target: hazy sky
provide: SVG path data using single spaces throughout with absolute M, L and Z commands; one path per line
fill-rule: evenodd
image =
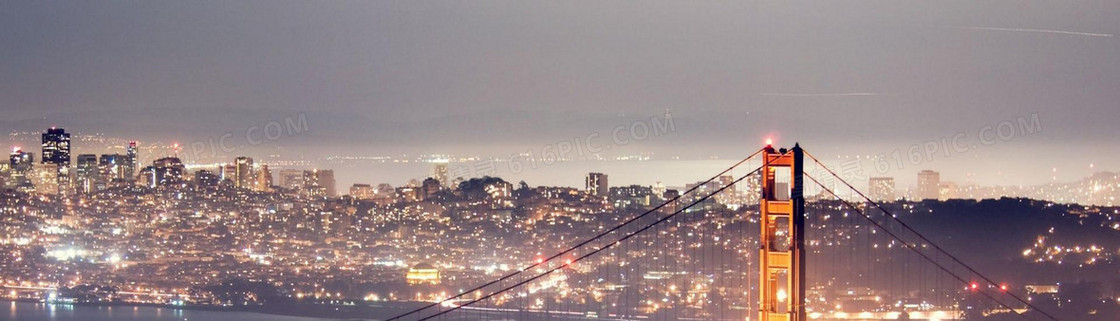
M 137 136 L 150 135 L 190 141 L 302 113 L 310 118 L 310 135 L 274 142 L 279 145 L 344 141 L 374 148 L 409 146 L 414 152 L 452 152 L 474 146 L 541 145 L 671 111 L 678 128 L 674 134 L 641 145 L 664 153 L 735 155 L 734 150 L 754 149 L 763 136 L 773 135 L 818 147 L 822 154 L 884 153 L 963 132 L 975 137 L 982 128 L 1037 113 L 1044 130 L 970 152 L 971 158 L 991 162 L 1021 162 L 1031 169 L 1094 162 L 1104 169 L 1120 170 L 1116 139 L 1120 131 L 1120 2 L 1114 1 L 668 1 L 347 1 L 0 1 L 0 125 L 7 130 L 30 130 L 53 124 L 77 131 Z M 1071 160 L 1059 153 L 1083 149 L 1090 160 Z M 956 167 L 970 158 L 958 157 Z

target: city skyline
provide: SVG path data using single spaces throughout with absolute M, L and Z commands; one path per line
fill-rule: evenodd
M 179 156 L 180 146 L 171 146 L 171 155 L 156 157 L 151 166 L 142 168 L 139 176 L 135 175 L 143 160 L 137 154 L 138 142 L 130 139 L 124 153 L 76 154 L 76 166 L 70 167 L 70 135 L 64 128 L 50 127 L 42 133 L 42 154 L 54 154 L 54 161 L 40 160 L 53 167 L 36 172 L 12 171 L 32 178 L 26 180 L 15 175 L 3 186 L 20 190 L 54 194 L 74 192 L 89 194 L 106 189 L 113 185 L 140 183 L 152 187 L 163 184 L 165 172 L 160 170 L 174 163 L 173 181 L 211 182 L 211 186 L 227 180 L 235 188 L 266 192 L 275 187 L 302 190 L 305 183 L 315 187 L 310 191 L 301 191 L 301 196 L 340 197 L 339 189 L 352 191 L 347 196 L 372 193 L 374 185 L 419 188 L 429 195 L 427 180 L 433 180 L 440 185 L 454 188 L 462 182 L 485 177 L 503 178 L 502 174 L 513 174 L 504 178 L 518 180 L 520 172 L 504 173 L 495 169 L 494 159 L 470 159 L 453 163 L 449 155 L 429 155 L 414 163 L 428 167 L 426 175 L 412 176 L 402 181 L 375 181 L 356 179 L 339 184 L 334 177 L 334 169 L 307 165 L 291 167 L 271 165 L 280 172 L 274 173 L 265 162 L 254 163 L 253 157 L 237 156 L 232 161 L 207 164 L 184 163 Z M 866 187 L 872 199 L 880 201 L 969 199 L 1030 198 L 1061 203 L 1113 206 L 1120 190 L 1120 174 L 1104 171 L 1090 172 L 1088 176 L 1072 181 L 1058 181 L 1055 175 L 1048 184 L 1022 185 L 983 185 L 968 181 L 942 180 L 940 171 L 919 169 L 913 185 L 899 187 L 894 176 L 869 176 L 858 162 L 845 161 L 839 165 L 846 167 L 843 178 L 857 180 L 856 185 Z M 653 183 L 624 182 L 615 186 L 608 185 L 606 173 L 590 172 L 583 177 L 583 188 L 593 195 L 606 196 L 608 188 L 631 186 L 685 189 L 692 185 L 692 180 L 668 185 L 659 180 Z M 13 146 L 6 169 L 20 168 L 29 159 L 34 160 L 34 153 Z M 536 165 L 540 160 L 529 158 L 510 158 L 505 166 Z M 531 186 L 563 186 L 577 188 L 581 185 L 537 184 Z M 827 191 L 823 189 L 809 189 L 822 197 Z M 875 163 L 882 164 L 888 160 L 876 158 Z M 821 167 L 808 169 L 819 174 Z M 854 193 L 843 196 L 854 199 Z M 447 166 L 458 163 L 450 171 Z
M 0 127 L 9 155 L 0 165 L 0 319 L 35 321 L 133 320 L 638 321 L 847 321 L 892 320 L 963 321 L 1112 321 L 1120 312 L 1120 97 L 1120 1 L 893 1 L 696 2 L 460 1 L 360 2 L 285 0 L 113 2 L 0 1 Z
M 219 157 L 280 154 L 292 162 L 300 155 L 380 156 L 406 154 L 466 154 L 496 158 L 596 133 L 608 139 L 614 127 L 672 112 L 677 131 L 604 152 L 604 157 L 648 153 L 664 157 L 731 158 L 768 137 L 828 147 L 827 156 L 889 156 L 899 148 L 904 159 L 911 148 L 967 135 L 963 148 L 939 147 L 922 166 L 947 173 L 969 173 L 982 185 L 1039 184 L 1029 173 L 1055 168 L 1062 182 L 1080 179 L 1090 164 L 1103 171 L 1120 171 L 1117 149 L 1095 147 L 1120 134 L 1110 120 L 1120 118 L 1112 102 L 1120 99 L 1112 88 L 1120 86 L 1113 57 L 1119 31 L 1106 13 L 1118 10 L 1113 3 L 1073 6 L 1040 1 L 1011 12 L 996 4 L 943 3 L 924 11 L 926 5 L 819 2 L 808 23 L 795 18 L 803 8 L 796 4 L 609 4 L 597 11 L 574 4 L 504 4 L 439 5 L 374 3 L 321 5 L 285 1 L 260 12 L 244 4 L 207 3 L 181 4 L 6 4 L 0 27 L 10 31 L 6 41 L 22 44 L 0 52 L 6 74 L 0 78 L 0 126 L 9 131 L 35 131 L 52 126 L 119 137 L 143 136 L 168 144 L 206 142 L 230 133 L 241 152 L 219 151 Z M 264 124 L 305 114 L 308 131 L 265 140 Z M 994 128 L 1037 115 L 1039 130 L 999 139 Z M 1051 150 L 1078 149 L 1086 155 L 1076 164 Z M 987 169 L 1014 162 L 1003 174 L 971 170 L 979 159 Z M 176 12 L 193 12 L 199 19 L 185 19 Z M 672 11 L 672 21 L 652 18 Z M 520 57 L 507 62 L 499 53 Z M 852 124 L 859 129 L 846 130 L 839 124 Z M 623 17 L 604 12 L 630 12 Z M 337 17 L 321 21 L 316 15 Z

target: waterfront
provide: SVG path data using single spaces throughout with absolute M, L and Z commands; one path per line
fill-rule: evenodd
M 178 309 L 144 306 L 103 306 L 81 305 L 66 305 L 10 301 L 1 304 L 0 320 L 15 320 L 28 321 L 51 320 L 61 321 L 70 320 L 87 320 L 91 321 L 108 320 L 123 320 L 178 321 L 197 320 L 220 321 L 232 320 L 243 321 L 271 320 L 280 321 L 296 321 L 331 320 L 325 319 L 274 315 L 250 312 L 230 311 L 221 311 L 186 309 Z

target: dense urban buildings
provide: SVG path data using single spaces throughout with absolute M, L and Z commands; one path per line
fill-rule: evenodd
M 91 1 L 6 1 L 0 5 L 0 122 L 9 156 L 0 163 L 0 321 L 255 321 L 387 320 L 392 321 L 1120 321 L 1120 22 L 1120 1 L 673 1 Z
M 158 157 L 132 177 L 127 173 L 136 155 L 136 143 L 129 143 L 125 154 L 77 154 L 72 195 L 52 194 L 41 189 L 57 189 L 53 164 L 35 164 L 33 154 L 16 148 L 1 169 L 5 190 L 0 197 L 0 254 L 21 259 L 0 263 L 0 286 L 13 289 L 7 299 L 89 303 L 120 302 L 185 306 L 265 305 L 264 292 L 232 294 L 220 287 L 231 282 L 264 282 L 275 285 L 269 294 L 297 304 L 343 307 L 359 302 L 433 301 L 460 289 L 483 283 L 669 201 L 656 213 L 673 213 L 694 202 L 683 220 L 655 233 L 667 239 L 655 243 L 651 239 L 605 258 L 583 262 L 560 278 L 541 283 L 550 290 L 525 295 L 535 299 L 591 296 L 596 303 L 617 304 L 630 296 L 672 298 L 659 304 L 694 317 L 707 315 L 706 309 L 731 307 L 727 303 L 688 301 L 689 295 L 713 295 L 709 290 L 677 293 L 660 287 L 679 284 L 710 284 L 728 298 L 745 291 L 755 274 L 743 269 L 700 270 L 694 275 L 679 263 L 708 261 L 721 255 L 743 266 L 750 265 L 756 221 L 759 181 L 752 178 L 736 184 L 732 175 L 675 187 L 660 184 L 609 186 L 606 173 L 588 173 L 583 188 L 514 184 L 497 177 L 469 177 L 456 184 L 445 184 L 435 177 L 414 180 L 395 187 L 387 183 L 351 185 L 347 195 L 337 195 L 332 169 L 280 168 L 274 181 L 269 165 L 245 155 L 231 158 L 232 163 L 191 167 L 176 156 Z M 1058 275 L 1098 275 L 1119 263 L 1120 249 L 1093 236 L 1120 231 L 1118 208 L 1067 205 L 1019 199 L 973 201 L 919 202 L 954 195 L 978 199 L 999 191 L 942 181 L 938 172 L 921 171 L 912 201 L 901 200 L 892 177 L 869 177 L 869 197 L 884 202 L 901 217 L 937 232 L 937 225 L 926 225 L 931 218 L 942 218 L 984 229 L 989 228 L 972 213 L 1000 207 L 1062 229 L 1056 233 L 1037 226 L 1024 226 L 1011 238 L 1029 240 L 1004 244 L 1019 260 Z M 913 274 L 884 275 L 873 279 L 828 269 L 870 263 L 864 272 L 901 269 L 890 261 L 858 263 L 833 247 L 885 253 L 885 257 L 904 254 L 905 248 L 863 225 L 835 199 L 819 190 L 809 196 L 810 230 L 809 246 L 815 261 L 836 263 L 813 265 L 811 295 L 836 304 L 812 304 L 814 311 L 836 314 L 848 311 L 886 311 L 948 315 L 970 303 L 954 286 L 935 284 L 926 295 L 900 289 Z M 1023 276 L 1008 282 L 1036 300 L 1056 300 L 1073 296 L 1051 279 Z M 601 283 L 580 283 L 603 269 L 620 269 L 621 278 L 605 277 Z M 1083 184 L 1120 186 L 1120 176 L 1096 176 Z M 628 285 L 661 289 L 645 294 L 626 292 Z M 1076 217 L 1082 231 L 1069 233 L 1067 217 Z M 444 176 L 447 163 L 436 163 L 428 174 Z M 642 270 L 628 269 L 617 260 L 641 262 Z M 783 198 L 788 198 L 789 181 L 778 179 Z M 723 193 L 701 202 L 699 196 L 722 189 Z M 631 313 L 654 313 L 657 309 L 638 306 Z M 1072 185 L 1049 187 L 1053 190 L 1082 190 Z M 660 256 L 674 257 L 675 264 L 656 262 Z M 967 254 L 971 261 L 987 262 L 984 257 Z M 548 299 L 567 303 L 588 301 L 555 298 Z M 739 255 L 710 254 L 722 251 Z

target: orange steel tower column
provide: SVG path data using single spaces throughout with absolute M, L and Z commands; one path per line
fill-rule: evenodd
M 802 185 L 803 161 L 803 150 L 797 145 L 791 150 L 782 149 L 776 152 L 770 145 L 765 148 L 761 181 L 762 191 L 760 207 L 761 220 L 760 247 L 760 317 L 760 321 L 806 321 L 805 302 L 804 264 L 805 260 L 804 243 L 804 201 Z

